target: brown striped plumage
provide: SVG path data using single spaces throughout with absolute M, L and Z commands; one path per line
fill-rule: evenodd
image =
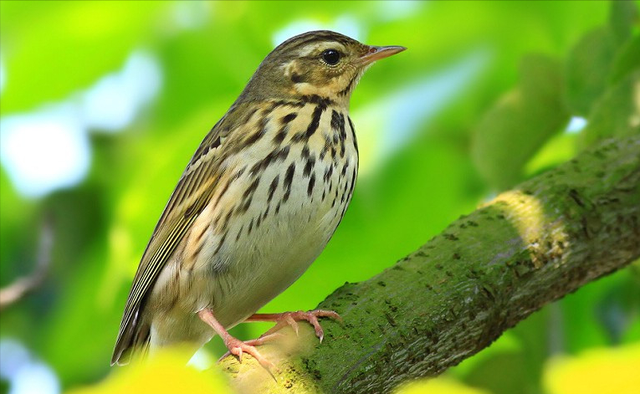
M 225 330 L 243 321 L 276 319 L 271 315 L 253 315 L 258 309 L 285 289 L 303 273 L 325 247 L 347 209 L 357 178 L 358 153 L 354 127 L 348 115 L 349 97 L 362 73 L 373 61 L 401 51 L 402 47 L 370 47 L 335 32 L 319 31 L 302 34 L 281 44 L 263 61 L 239 98 L 205 138 L 187 166 L 156 227 L 138 268 L 126 306 L 111 363 L 126 363 L 132 353 L 178 343 L 191 343 L 196 350 L 218 333 L 233 354 L 251 353 L 265 364 L 256 349 L 231 337 Z M 282 316 L 287 319 L 305 319 L 311 321 L 320 337 L 322 333 L 315 316 L 336 316 L 331 313 L 322 311 Z

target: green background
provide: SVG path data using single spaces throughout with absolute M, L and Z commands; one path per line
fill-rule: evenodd
M 311 309 L 340 284 L 367 279 L 419 247 L 451 221 L 518 182 L 566 160 L 599 138 L 637 133 L 637 123 L 614 122 L 638 111 L 631 88 L 640 81 L 637 2 L 347 2 L 0 2 L 1 59 L 6 75 L 1 94 L 0 119 L 36 113 L 53 104 L 72 101 L 107 75 L 120 72 L 133 52 L 145 54 L 160 69 L 160 88 L 123 128 L 113 131 L 87 126 L 91 160 L 88 172 L 81 182 L 34 198 L 20 194 L 4 163 L 0 173 L 0 286 L 30 272 L 36 259 L 39 230 L 45 214 L 53 215 L 55 241 L 50 271 L 42 287 L 1 312 L 0 338 L 18 340 L 37 358 L 52 368 L 64 389 L 95 383 L 108 374 L 110 356 L 132 276 L 156 222 L 183 169 L 205 134 L 231 105 L 260 62 L 281 38 L 318 27 L 338 30 L 371 45 L 405 45 L 409 50 L 375 65 L 364 76 L 352 97 L 351 113 L 361 146 L 361 173 L 349 211 L 325 251 L 301 279 L 265 307 L 262 312 Z M 640 273 L 637 264 L 589 285 L 533 315 L 484 351 L 447 372 L 454 378 L 492 393 L 545 393 L 541 376 L 546 361 L 556 353 L 576 354 L 586 349 L 639 341 L 640 337 Z M 242 324 L 231 333 L 247 340 L 267 330 L 268 324 Z M 224 350 L 216 337 L 206 348 L 212 360 Z M 574 117 L 588 120 L 586 128 L 566 131 Z

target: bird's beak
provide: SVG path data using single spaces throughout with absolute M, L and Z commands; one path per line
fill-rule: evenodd
M 359 58 L 362 65 L 367 65 L 372 63 L 378 60 L 385 58 L 406 50 L 406 48 L 401 46 L 369 46 L 369 51 L 364 55 Z

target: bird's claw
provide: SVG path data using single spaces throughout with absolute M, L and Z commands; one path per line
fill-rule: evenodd
M 318 317 L 327 317 L 342 322 L 342 318 L 335 311 L 321 310 L 313 310 L 308 312 L 300 311 L 282 313 L 276 321 L 276 325 L 267 331 L 261 338 L 267 336 L 271 335 L 282 328 L 288 325 L 290 325 L 295 332 L 297 336 L 299 332 L 297 321 L 305 320 L 313 326 L 315 333 L 321 343 L 324 338 L 324 332 L 318 320 Z
M 233 355 L 237 357 L 239 362 L 242 363 L 242 357 L 243 353 L 249 354 L 253 357 L 273 376 L 271 372 L 271 368 L 278 369 L 275 365 L 259 353 L 255 346 L 262 345 L 267 342 L 283 335 L 279 333 L 273 333 L 269 335 L 264 335 L 259 338 L 247 341 L 242 341 L 229 335 L 224 341 L 228 351 L 219 358 L 218 362 L 230 355 Z
M 271 375 L 271 369 L 276 367 L 273 363 L 260 354 L 260 352 L 251 344 L 246 343 L 235 338 L 231 336 L 225 339 L 225 344 L 229 351 L 222 358 L 229 354 L 231 354 L 237 357 L 239 362 L 242 363 L 242 357 L 245 352 L 250 355 L 258 361 L 260 365 L 264 367 Z

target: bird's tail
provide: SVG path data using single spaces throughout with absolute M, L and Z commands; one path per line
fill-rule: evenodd
M 150 329 L 148 325 L 138 326 L 140 325 L 133 325 L 121 330 L 115 345 L 111 361 L 111 365 L 125 365 L 130 363 L 133 359 L 146 358 L 149 352 L 150 344 Z

